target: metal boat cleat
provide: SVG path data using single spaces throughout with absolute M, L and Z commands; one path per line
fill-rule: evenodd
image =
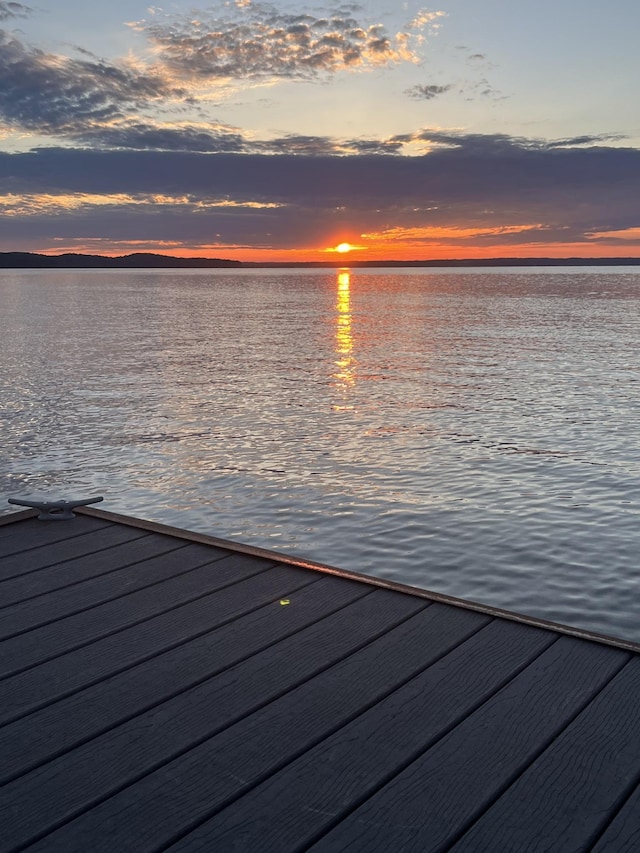
M 100 502 L 104 499 L 101 495 L 90 499 L 71 501 L 62 500 L 56 501 L 40 501 L 24 499 L 8 498 L 8 503 L 20 506 L 34 508 L 40 510 L 38 517 L 39 520 L 66 520 L 75 517 L 74 508 L 88 505 Z

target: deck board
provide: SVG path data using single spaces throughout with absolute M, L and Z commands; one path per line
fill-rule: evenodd
M 48 624 L 88 609 L 97 607 L 124 596 L 131 602 L 131 596 L 140 589 L 160 583 L 174 580 L 190 570 L 209 565 L 224 555 L 215 553 L 211 554 L 202 545 L 185 545 L 181 543 L 170 543 L 162 536 L 147 542 L 147 537 L 118 545 L 105 552 L 91 555 L 92 569 L 87 572 L 88 578 L 23 602 L 6 607 L 1 610 L 0 638 L 4 639 Z
M 95 801 L 112 794 L 263 705 L 360 647 L 369 638 L 382 631 L 393 613 L 390 601 L 375 601 L 376 594 L 369 592 L 351 605 L 351 618 L 346 620 L 335 614 L 323 620 L 326 624 L 317 623 L 246 661 L 113 729 L 64 755 L 4 786 L 3 798 L 12 815 L 12 826 L 5 829 L 0 824 L 0 844 L 5 843 L 5 830 L 21 842 L 29 840 L 37 826 L 50 830 L 63 817 L 67 820 L 86 809 Z M 406 613 L 406 604 L 399 595 L 398 608 L 402 614 Z M 61 777 L 68 781 L 63 788 L 59 785 Z
M 636 853 L 640 848 L 640 791 L 639 782 L 628 799 L 610 823 L 604 829 L 600 838 L 593 848 L 593 853 Z
M 74 530 L 70 531 L 69 527 L 62 522 L 41 522 L 33 518 L 20 523 L 20 530 L 14 530 L 8 524 L 0 528 L 2 535 L 0 542 L 0 558 L 2 562 L 0 569 L 0 577 L 6 577 L 5 567 L 24 566 L 26 571 L 30 571 L 33 557 L 30 552 L 38 548 L 52 546 L 56 543 L 62 543 L 63 547 L 72 547 L 71 543 L 74 539 L 107 527 L 113 527 L 112 523 L 98 518 L 79 516 L 74 522 Z M 15 562 L 6 559 L 13 555 L 18 556 Z M 13 571 L 13 567 L 6 570 Z
M 451 613 L 449 608 L 435 604 L 422 610 L 334 666 L 324 671 L 176 759 L 166 764 L 70 823 L 50 838 L 63 849 L 81 849 L 90 843 L 94 851 L 108 853 L 111 844 L 120 851 L 152 851 L 168 838 L 182 835 L 195 823 L 203 822 L 214 813 L 349 722 L 365 708 L 384 698 L 477 631 L 488 621 L 488 617 L 462 610 Z
M 563 637 L 467 718 L 340 824 L 339 828 L 312 848 L 315 853 L 346 850 L 379 852 L 394 849 L 405 851 L 445 851 L 549 745 L 584 707 L 622 667 L 616 651 L 602 646 L 596 652 L 582 641 Z M 394 816 L 382 825 L 378 817 L 382 812 Z M 495 849 L 512 849 L 498 843 Z M 471 849 L 489 849 L 481 845 Z
M 228 621 L 225 616 L 239 617 L 260 609 L 272 601 L 274 596 L 289 595 L 309 584 L 309 579 L 287 571 L 279 571 L 263 579 L 258 578 L 251 583 L 240 583 L 237 590 L 228 589 L 219 601 L 217 607 L 212 606 L 212 597 L 208 595 L 117 630 L 19 673 L 0 682 L 0 726 L 134 666 L 139 665 L 184 643 L 210 634 Z M 70 629 L 72 637 L 77 625 L 73 624 Z M 221 589 L 223 585 L 218 581 L 217 587 Z M 233 563 L 229 568 L 233 569 L 237 564 Z
M 263 603 L 311 581 L 307 576 L 287 567 L 273 566 L 267 575 L 264 565 L 233 556 L 220 561 L 221 572 L 209 570 L 208 566 L 161 582 L 133 593 L 7 640 L 0 644 L 0 665 L 7 674 L 14 674 L 73 650 L 104 640 L 99 650 L 111 666 L 131 656 L 149 656 L 251 610 Z M 238 583 L 229 583 L 229 574 L 240 575 L 244 567 L 247 576 Z
M 0 607 L 4 608 L 34 598 L 45 598 L 52 603 L 56 600 L 50 593 L 118 571 L 121 565 L 130 566 L 157 554 L 177 550 L 176 543 L 159 538 L 155 540 L 151 535 L 143 535 L 141 531 L 128 531 L 117 528 L 107 528 L 97 532 L 92 536 L 79 537 L 73 542 L 88 541 L 77 553 L 66 555 L 57 563 L 39 566 L 31 571 L 0 582 Z M 94 540 L 95 547 L 88 547 L 88 542 Z
M 318 834 L 328 829 L 426 748 L 464 718 L 479 704 L 535 658 L 555 640 L 542 632 L 494 620 L 466 642 L 332 736 L 253 790 L 250 796 L 242 798 L 205 823 L 176 845 L 177 850 L 229 849 L 233 838 L 246 849 L 277 850 L 306 849 Z
M 322 589 L 313 584 L 293 592 L 296 606 L 281 613 L 278 605 L 272 601 L 222 627 L 209 632 L 78 692 L 41 710 L 0 729 L 0 752 L 3 756 L 0 783 L 125 721 L 193 687 L 294 633 L 365 594 L 361 589 L 338 583 L 335 579 L 327 578 L 318 581 Z
M 513 846 L 513 839 L 525 834 L 531 839 L 528 849 L 536 851 L 549 850 L 554 844 L 559 849 L 589 849 L 608 822 L 608 814 L 617 810 L 637 784 L 640 761 L 640 705 L 637 701 L 640 689 L 640 658 L 633 658 L 593 701 L 516 781 L 455 847 L 455 851 L 475 851 L 482 848 L 488 838 L 502 850 Z M 566 813 L 571 814 L 571 822 L 566 819 Z
M 71 521 L 37 521 L 31 511 L 0 519 L 0 785 L 0 850 L 42 851 L 229 851 L 298 853 L 477 850 L 636 851 L 640 831 L 640 646 L 339 570 L 216 539 L 87 508 Z

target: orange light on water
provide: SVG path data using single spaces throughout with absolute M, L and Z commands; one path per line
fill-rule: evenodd
M 353 354 L 353 343 L 350 292 L 350 271 L 339 271 L 337 278 L 336 311 L 336 324 L 335 339 L 336 359 L 335 364 L 337 369 L 333 376 L 344 395 L 355 383 L 355 360 Z M 345 400 L 338 406 L 339 410 L 350 410 L 354 407 Z

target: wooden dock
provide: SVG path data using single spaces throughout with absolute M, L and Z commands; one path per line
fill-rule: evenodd
M 640 646 L 242 546 L 96 510 L 85 509 L 72 521 L 37 521 L 33 510 L 0 518 L 0 774 L 0 851 L 197 851 L 254 853 L 444 851 L 640 851 Z

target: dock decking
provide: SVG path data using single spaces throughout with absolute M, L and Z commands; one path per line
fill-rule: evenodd
M 0 518 L 0 851 L 245 851 L 249 853 L 442 851 L 636 851 L 640 849 L 640 645 L 616 641 L 273 554 L 87 508 L 71 521 L 39 522 L 32 510 Z

